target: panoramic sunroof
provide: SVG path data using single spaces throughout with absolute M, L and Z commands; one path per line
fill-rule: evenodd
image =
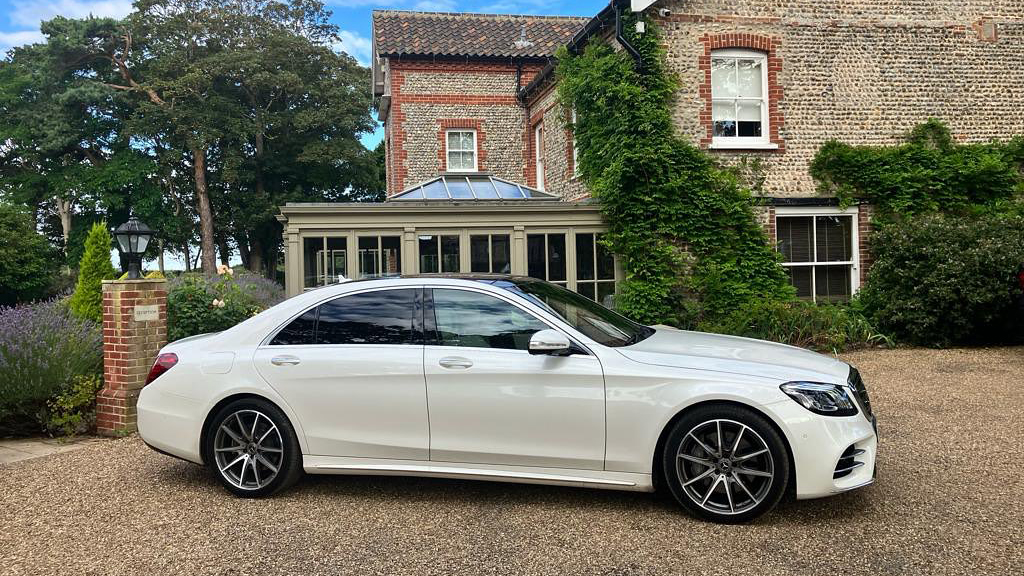
M 544 200 L 557 199 L 553 195 L 525 186 L 488 175 L 444 175 L 412 187 L 392 197 L 388 201 L 415 200 Z

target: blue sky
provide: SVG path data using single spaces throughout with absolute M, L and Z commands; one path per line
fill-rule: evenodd
M 333 21 L 339 26 L 341 41 L 340 49 L 349 53 L 364 65 L 368 64 L 370 56 L 371 10 L 382 8 L 408 10 L 592 16 L 607 4 L 607 0 L 399 0 L 388 1 L 368 0 L 326 0 L 326 4 L 333 12 Z M 0 0 L 0 54 L 12 47 L 41 40 L 39 23 L 56 15 L 81 18 L 89 15 L 121 17 L 131 11 L 131 0 Z M 376 133 L 366 135 L 363 139 L 364 144 L 371 148 L 383 137 L 379 129 Z

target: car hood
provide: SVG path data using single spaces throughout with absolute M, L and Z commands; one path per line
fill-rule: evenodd
M 797 347 L 753 339 L 657 327 L 655 334 L 640 342 L 617 350 L 622 354 L 633 361 L 654 365 L 696 369 L 764 377 L 784 381 L 803 380 L 841 384 L 846 382 L 849 372 L 849 365 L 833 358 Z

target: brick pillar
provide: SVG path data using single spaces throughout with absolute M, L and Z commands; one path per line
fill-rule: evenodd
M 873 257 L 871 251 L 871 237 L 873 230 L 871 220 L 874 214 L 874 207 L 868 204 L 861 204 L 858 209 L 858 229 L 859 249 L 860 271 L 860 283 L 862 287 L 867 279 L 868 274 L 873 261 Z
M 166 342 L 166 281 L 162 279 L 139 279 L 135 280 L 112 280 L 103 282 L 103 320 L 104 386 L 97 395 L 97 432 L 102 435 L 124 435 L 136 431 L 136 400 L 159 350 Z

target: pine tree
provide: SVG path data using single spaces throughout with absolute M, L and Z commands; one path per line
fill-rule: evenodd
M 75 290 L 70 301 L 71 311 L 77 316 L 98 322 L 102 322 L 102 280 L 116 278 L 117 274 L 111 262 L 110 254 L 112 239 L 104 223 L 94 223 L 85 241 L 84 253 L 80 263 L 79 273 Z

